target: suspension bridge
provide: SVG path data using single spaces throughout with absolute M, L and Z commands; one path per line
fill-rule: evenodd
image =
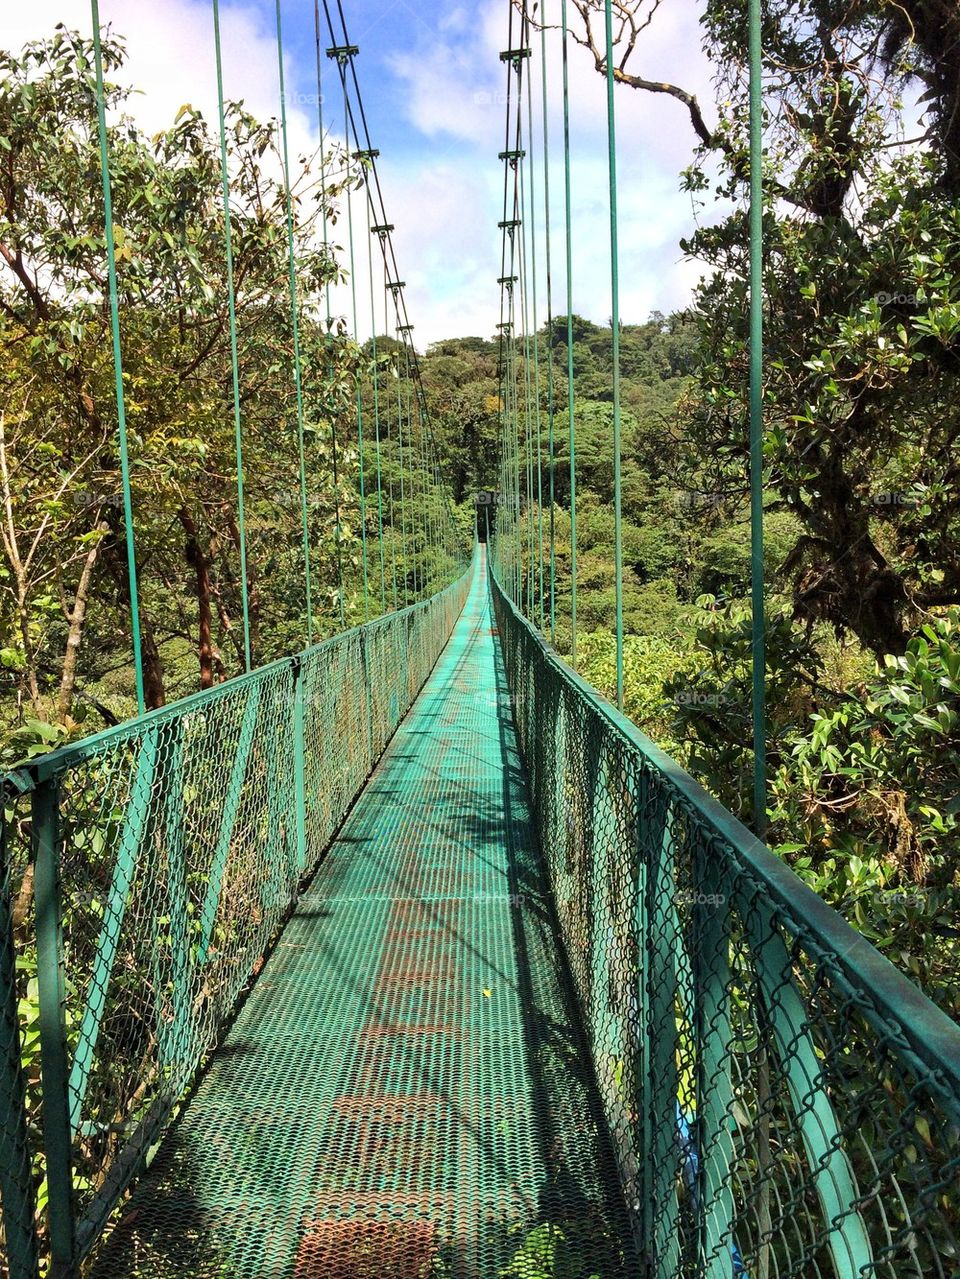
M 382 252 L 383 300 L 393 306 L 403 384 L 391 422 L 373 348 L 373 422 L 356 395 L 364 623 L 315 640 L 308 454 L 298 333 L 306 305 L 298 290 L 285 118 L 281 112 L 289 239 L 290 326 L 303 538 L 302 648 L 271 663 L 254 661 L 245 540 L 243 432 L 227 154 L 222 157 L 245 671 L 169 705 L 148 708 L 138 619 L 138 554 L 124 398 L 121 300 L 111 210 L 111 145 L 94 0 L 98 115 L 137 716 L 26 762 L 6 776 L 0 895 L 0 1275 L 113 1279 L 736 1279 L 956 1279 L 960 1272 L 960 1029 L 622 714 L 623 633 L 618 519 L 617 708 L 576 673 L 576 464 L 570 391 L 573 647 L 570 663 L 554 651 L 558 565 L 553 540 L 554 367 L 538 373 L 536 197 L 545 200 L 547 316 L 552 319 L 548 165 L 537 185 L 536 141 L 547 155 L 547 77 L 542 30 L 543 129 L 536 133 L 529 67 L 538 41 L 528 14 L 506 5 L 499 402 L 504 435 L 496 503 L 478 506 L 472 546 L 459 547 L 422 384 L 343 8 L 317 24 L 318 74 L 325 53 L 343 88 L 346 144 L 363 165 L 367 248 Z M 756 789 L 763 796 L 762 517 L 754 553 Z M 610 3 L 606 3 L 614 340 L 618 340 L 615 151 Z M 567 307 L 572 315 L 566 4 L 562 3 Z M 419 491 L 394 494 L 381 475 L 381 452 L 397 435 Z M 27 954 L 35 955 L 38 1025 L 24 1018 Z M 213 1 L 221 132 L 225 130 L 218 5 Z M 754 374 L 759 377 L 761 288 L 754 288 Z M 410 518 L 421 537 L 396 549 L 392 526 Z M 615 386 L 613 452 L 619 513 L 619 403 Z M 759 218 L 752 219 L 754 283 L 759 286 Z M 759 395 L 753 396 L 753 443 L 759 443 Z

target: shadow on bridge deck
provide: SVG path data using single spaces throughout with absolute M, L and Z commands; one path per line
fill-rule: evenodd
M 123 1214 L 90 1266 L 95 1279 L 327 1279 L 492 1279 L 499 1275 L 613 1279 L 638 1273 L 612 1151 L 603 1125 L 533 831 L 499 650 L 491 626 L 485 571 L 480 572 L 452 639 L 288 923 L 229 1032 Z

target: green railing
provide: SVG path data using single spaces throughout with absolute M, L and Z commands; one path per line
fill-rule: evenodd
M 217 1044 L 223 1027 L 285 916 L 439 656 L 466 598 L 469 574 L 434 598 L 340 635 L 302 653 L 43 757 L 6 778 L 7 817 L 0 889 L 0 1057 L 0 1189 L 6 1258 L 0 1273 L 31 1279 L 37 1269 L 36 1182 L 40 1182 L 40 1252 L 53 1262 L 53 1273 L 70 1273 L 92 1245 L 200 1066 Z M 17 943 L 18 980 L 14 980 L 14 931 Z M 28 917 L 11 920 L 29 902 Z M 34 1067 L 38 1032 L 40 1073 Z
M 709 795 L 551 651 L 493 580 L 492 589 L 520 744 L 528 772 L 538 830 L 636 1237 L 649 1279 L 786 1279 L 868 1279 L 954 1279 L 960 1272 L 960 1030 Z

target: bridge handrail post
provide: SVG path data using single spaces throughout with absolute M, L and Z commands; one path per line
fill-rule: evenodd
M 35 866 L 35 897 L 42 1088 L 43 1092 L 43 1133 L 46 1164 L 50 1250 L 54 1276 L 68 1276 L 73 1270 L 75 1258 L 75 1231 L 72 1165 L 72 1133 L 70 1121 L 68 1054 L 65 1011 L 65 994 L 59 859 L 60 831 L 60 779 L 55 775 L 39 783 L 32 793 L 32 850 Z
M 691 851 L 695 900 L 691 902 L 692 944 L 691 964 L 694 983 L 694 1020 L 696 1111 L 696 1138 L 699 1151 L 697 1174 L 697 1232 L 699 1269 L 705 1279 L 727 1279 L 731 1272 L 734 1214 L 731 1171 L 735 1165 L 731 1115 L 734 1094 L 731 1073 L 732 1014 L 730 957 L 731 935 L 730 902 L 722 889 L 717 856 L 710 842 L 700 835 Z
M 3 1236 L 10 1279 L 38 1279 L 38 1243 L 35 1225 L 36 1202 L 32 1177 L 18 1011 L 14 925 L 12 905 L 7 825 L 0 812 L 0 1001 L 0 1179 L 0 1204 L 2 1208 Z
M 306 765 L 304 679 L 305 665 L 301 656 L 293 659 L 293 724 L 295 835 L 296 845 L 296 867 L 299 876 L 306 870 L 307 858 L 305 777 Z
M 367 744 L 367 764 L 366 773 L 372 771 L 375 761 L 373 734 L 373 715 L 371 677 L 366 632 L 361 629 L 359 636 L 359 642 L 363 689 L 364 693 L 364 710 L 366 726 Z

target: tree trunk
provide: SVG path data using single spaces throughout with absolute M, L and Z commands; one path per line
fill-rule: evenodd
M 74 606 L 67 616 L 68 624 L 68 634 L 57 706 L 57 715 L 62 721 L 71 711 L 76 679 L 78 658 L 95 563 L 100 549 L 100 542 L 96 541 L 91 547 L 84 562 L 74 599 Z M 103 533 L 108 532 L 108 524 L 98 523 L 96 531 Z
M 259 615 L 260 601 L 253 561 L 248 548 L 247 563 L 247 589 L 249 620 L 251 659 L 252 664 L 256 665 L 256 656 L 259 646 Z M 232 509 L 226 505 L 224 511 L 227 527 L 232 541 L 239 555 L 240 543 L 239 528 Z
M 205 690 L 214 686 L 214 656 L 212 638 L 212 596 L 208 561 L 200 546 L 196 524 L 187 508 L 181 508 L 178 517 L 187 537 L 185 548 L 185 558 L 195 571 L 198 612 L 198 653 L 200 669 L 200 687 Z
M 162 664 L 149 619 L 142 610 L 140 616 L 140 652 L 144 684 L 144 701 L 147 709 L 156 709 L 166 704 Z M 112 538 L 102 549 L 102 559 L 118 586 L 118 604 L 130 607 L 130 582 L 126 556 L 118 554 L 122 541 L 122 530 L 111 527 Z
M 141 614 L 141 656 L 144 684 L 144 698 L 147 709 L 154 709 L 164 706 L 166 702 L 161 659 L 151 627 L 145 618 Z

